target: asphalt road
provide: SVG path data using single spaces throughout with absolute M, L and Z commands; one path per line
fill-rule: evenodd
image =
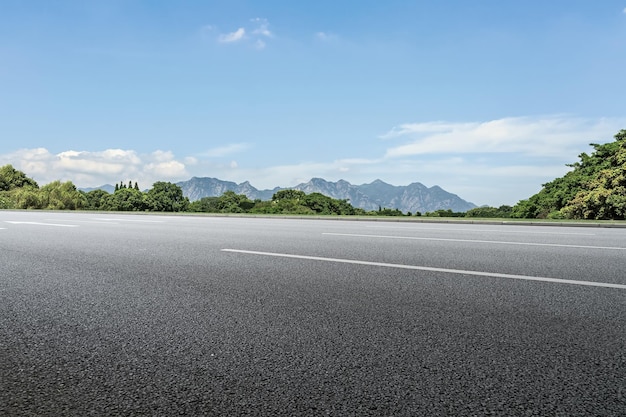
M 50 416 L 121 415 L 248 415 L 417 416 L 421 415 L 626 416 L 626 229 L 278 219 L 0 211 L 0 415 Z

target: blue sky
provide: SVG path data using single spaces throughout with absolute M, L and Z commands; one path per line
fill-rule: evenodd
M 419 181 L 428 186 L 437 185 L 479 205 L 513 204 L 539 191 L 541 184 L 565 173 L 581 152 L 590 152 L 589 142 L 608 142 L 626 123 L 626 75 L 626 0 L 489 1 L 199 1 L 115 0 L 39 1 L 3 0 L 0 4 L 0 165 L 10 163 L 43 184 L 55 180 L 72 180 L 79 188 L 132 180 L 147 188 L 156 180 L 175 181 L 204 176 L 239 182 L 248 180 L 258 188 L 289 187 L 316 177 L 362 184 L 379 179 L 397 186 Z

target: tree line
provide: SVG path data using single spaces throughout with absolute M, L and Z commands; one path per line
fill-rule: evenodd
M 289 189 L 276 192 L 270 201 L 250 200 L 247 196 L 228 191 L 218 197 L 206 197 L 192 203 L 183 194 L 182 190 L 178 185 L 168 182 L 157 182 L 146 192 L 141 191 L 137 182 L 117 183 L 113 194 L 99 188 L 86 192 L 78 189 L 71 181 L 64 182 L 56 181 L 41 187 L 24 173 L 15 169 L 11 164 L 0 167 L 0 209 L 48 209 L 71 210 L 182 212 L 231 213 L 322 215 L 404 215 L 401 211 L 394 209 L 381 209 L 370 212 L 354 207 L 346 200 L 334 199 L 318 193 L 307 194 L 299 190 Z
M 73 210 L 140 211 L 227 213 L 326 215 L 419 216 L 423 213 L 404 213 L 397 209 L 385 208 L 369 211 L 353 207 L 348 200 L 334 199 L 319 193 L 306 194 L 302 191 L 289 189 L 276 192 L 269 201 L 251 200 L 246 196 L 229 191 L 218 197 L 206 197 L 191 203 L 184 195 L 181 188 L 175 184 L 167 182 L 156 182 L 151 189 L 144 192 L 140 190 L 137 182 L 118 183 L 113 193 L 98 189 L 86 192 L 77 189 L 71 181 L 64 182 L 56 181 L 41 187 L 24 173 L 10 165 L 0 166 L 0 209 L 50 209 Z M 590 155 L 583 153 L 579 155 L 580 161 L 568 165 L 573 169 L 563 176 L 545 184 L 539 193 L 519 202 L 514 206 L 478 207 L 465 212 L 455 212 L 443 209 L 424 213 L 427 217 L 511 218 L 568 219 L 597 219 L 626 220 L 626 130 L 622 130 L 614 136 L 615 141 L 604 144 L 590 144 L 594 150 Z
M 113 194 L 99 188 L 86 192 L 77 189 L 71 181 L 64 182 L 56 181 L 41 187 L 32 179 L 10 165 L 0 167 L 0 209 L 49 209 L 72 210 L 129 211 L 153 211 L 176 212 L 275 214 L 306 215 L 361 215 L 384 216 L 421 216 L 421 212 L 411 213 L 404 213 L 398 209 L 380 207 L 376 210 L 368 211 L 352 206 L 348 200 L 331 198 L 320 193 L 307 194 L 303 191 L 292 189 L 281 190 L 275 193 L 268 202 L 259 199 L 251 200 L 245 195 L 227 191 L 218 197 L 205 197 L 191 203 L 178 185 L 167 182 L 156 182 L 149 191 L 142 192 L 137 182 L 121 182 L 115 185 Z M 454 213 L 450 210 L 438 210 L 424 215 L 438 217 L 463 216 L 467 213 Z
M 177 185 L 167 182 L 155 182 L 152 188 L 145 192 L 140 191 L 137 183 L 126 185 L 121 183 L 117 185 L 114 194 L 98 189 L 86 192 L 77 189 L 75 185 L 70 181 L 65 182 L 55 181 L 41 187 L 24 173 L 15 169 L 11 164 L 0 167 L 0 209 L 100 210 L 111 211 L 163 211 L 174 212 L 187 211 L 190 204 L 188 198 L 183 196 L 182 190 Z

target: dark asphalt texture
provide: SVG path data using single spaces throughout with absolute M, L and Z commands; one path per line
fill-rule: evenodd
M 626 249 L 626 229 L 378 222 L 0 211 L 0 416 L 362 416 L 626 416 L 626 289 L 607 288 L 286 258 L 222 251 L 234 249 L 622 284 L 626 284 Z M 570 246 L 515 245 L 515 242 Z

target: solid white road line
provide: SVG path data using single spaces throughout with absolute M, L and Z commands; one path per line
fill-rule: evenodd
M 335 258 L 267 252 L 233 249 L 222 249 L 223 252 L 227 252 L 245 254 L 287 258 L 319 261 L 362 265 L 424 271 L 477 276 L 535 281 L 586 286 L 626 289 L 626 285 L 609 283 L 560 279 L 555 278 L 530 276 L 510 274 L 451 269 L 400 264 L 385 263 L 377 262 Z
M 425 228 L 416 226 L 417 227 L 397 226 L 388 226 L 370 225 L 364 227 L 369 228 L 398 229 L 417 231 L 429 230 L 446 231 L 461 231 L 476 232 L 480 233 L 487 232 L 519 234 L 535 234 L 558 235 L 568 235 L 591 236 L 596 236 L 595 233 L 564 232 L 542 232 L 522 230 L 509 230 L 487 229 L 476 228 L 472 229 L 468 228 L 435 228 L 429 227 Z
M 164 223 L 164 221 L 160 220 L 151 220 L 131 219 L 125 219 L 115 218 L 111 219 L 107 218 L 96 218 L 95 220 L 103 221 L 108 222 L 118 222 L 116 221 L 125 222 L 131 222 L 152 223 Z
M 390 239 L 417 240 L 453 242 L 474 243 L 499 244 L 504 245 L 540 246 L 547 247 L 575 248 L 590 249 L 613 250 L 626 250 L 626 247 L 611 247 L 599 246 L 577 245 L 543 243 L 523 242 L 499 241 L 480 240 L 443 238 L 421 237 L 399 236 L 380 235 L 358 234 L 336 233 L 322 233 L 324 235 L 335 236 L 367 238 Z
M 45 223 L 39 222 L 34 222 L 14 221 L 5 221 L 6 223 L 15 224 L 39 225 L 44 226 L 65 227 L 78 227 L 78 225 L 66 224 Z

